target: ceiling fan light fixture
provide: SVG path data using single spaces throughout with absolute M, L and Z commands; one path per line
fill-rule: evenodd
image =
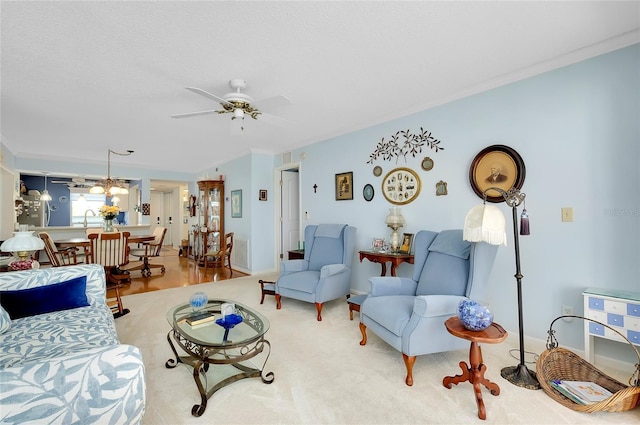
M 234 111 L 234 119 L 240 119 L 244 118 L 244 110 L 239 108 L 236 108 Z

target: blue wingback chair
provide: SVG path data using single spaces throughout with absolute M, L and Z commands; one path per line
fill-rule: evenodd
M 304 259 L 282 261 L 281 274 L 277 280 L 275 286 L 277 309 L 281 309 L 281 296 L 315 303 L 318 321 L 322 321 L 321 312 L 323 303 L 350 294 L 351 265 L 355 244 L 356 227 L 341 224 L 318 224 L 305 227 L 305 248 Z
M 417 233 L 414 242 L 414 270 L 412 278 L 398 277 L 370 277 L 370 291 L 361 306 L 360 314 L 361 346 L 367 343 L 367 328 L 393 347 L 402 353 L 407 372 L 405 381 L 410 387 L 413 383 L 412 370 L 417 355 L 449 351 L 468 348 L 468 341 L 450 335 L 444 325 L 445 319 L 456 315 L 459 302 L 466 297 L 471 299 L 482 300 L 498 246 L 462 241 L 463 230 L 445 230 L 440 232 L 422 231 Z

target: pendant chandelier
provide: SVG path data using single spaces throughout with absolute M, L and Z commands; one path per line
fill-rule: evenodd
M 52 198 L 47 189 L 47 173 L 44 173 L 44 189 L 41 195 L 40 200 L 41 201 L 52 201 Z
M 112 180 L 110 174 L 110 156 L 112 153 L 117 155 L 124 156 L 129 156 L 135 151 L 129 150 L 125 153 L 120 153 L 109 149 L 108 152 L 108 159 L 107 178 L 97 182 L 96 185 L 91 188 L 89 192 L 93 194 L 101 194 L 103 193 L 107 196 L 111 196 L 121 194 L 129 194 L 128 188 L 124 186 L 124 182 L 116 180 Z

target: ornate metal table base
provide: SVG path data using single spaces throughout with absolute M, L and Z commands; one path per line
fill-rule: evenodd
M 206 408 L 208 399 L 218 390 L 236 381 L 247 378 L 260 377 L 263 383 L 270 384 L 275 380 L 273 372 L 263 373 L 265 366 L 270 354 L 271 347 L 269 342 L 262 337 L 247 344 L 234 344 L 230 341 L 228 346 L 220 347 L 208 347 L 197 344 L 185 338 L 173 329 L 167 335 L 167 339 L 175 357 L 168 360 L 165 364 L 166 368 L 175 368 L 179 362 L 193 366 L 193 376 L 201 397 L 201 403 L 192 406 L 192 415 L 198 417 L 202 415 Z M 239 372 L 220 381 L 207 391 L 207 385 L 203 381 L 203 376 L 206 382 L 206 373 L 209 369 L 209 364 L 220 365 L 230 365 L 239 370 Z M 260 369 L 248 366 L 241 363 L 250 359 L 263 352 L 266 346 L 267 350 L 266 357 Z M 188 355 L 184 356 L 179 355 L 171 339 L 172 334 L 175 341 Z

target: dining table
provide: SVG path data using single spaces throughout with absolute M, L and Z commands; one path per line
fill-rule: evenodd
M 90 240 L 86 237 L 75 237 L 73 238 L 54 240 L 55 245 L 61 248 L 71 247 L 75 247 L 79 249 L 83 249 L 86 260 L 89 256 Z M 151 241 L 155 239 L 155 235 L 130 235 L 128 241 L 130 243 L 142 243 Z

